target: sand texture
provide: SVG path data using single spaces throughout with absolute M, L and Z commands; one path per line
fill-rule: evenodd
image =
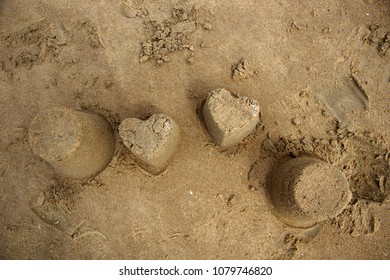
M 156 0 L 66 0 L 3 0 L 0 6 L 0 259 L 390 259 L 389 171 L 390 153 L 390 4 L 387 0 L 326 1 Z M 296 202 L 310 223 L 304 225 L 288 224 L 279 217 L 269 196 L 269 178 L 282 163 L 306 156 L 321 159 L 325 172 L 308 168 L 304 174 L 281 175 L 277 190 L 287 181 L 297 188 Z M 39 129 L 34 124 L 35 117 L 54 108 L 66 108 L 67 112 L 87 112 L 99 117 L 82 120 L 63 117 L 41 120 Z M 228 100 L 217 102 L 208 112 L 218 119 L 203 114 L 210 93 L 223 88 L 230 93 Z M 172 137 L 162 124 L 150 131 L 150 119 L 161 115 L 175 121 L 178 128 Z M 230 142 L 225 142 L 230 124 L 239 129 Z M 242 97 L 252 101 L 253 114 L 247 114 L 247 103 L 234 102 Z M 66 159 L 82 145 L 86 149 L 67 164 Z M 310 188 L 293 178 L 300 178 L 314 186 Z M 80 174 L 67 173 L 61 163 Z M 90 171 L 78 164 L 91 162 Z M 106 119 L 106 131 L 98 124 Z

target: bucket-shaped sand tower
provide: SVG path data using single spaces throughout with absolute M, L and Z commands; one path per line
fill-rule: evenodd
M 325 161 L 315 158 L 307 156 L 303 156 L 291 159 L 278 166 L 274 167 L 270 174 L 268 182 L 269 198 L 273 207 L 272 211 L 277 218 L 284 223 L 292 227 L 305 228 L 311 227 L 318 223 L 334 217 L 341 213 L 350 201 L 352 196 L 348 182 L 340 170 Z
M 107 120 L 101 115 L 97 113 L 88 111 L 83 111 L 67 108 L 55 107 L 43 111 L 34 118 L 29 128 L 29 141 L 34 153 L 46 161 L 55 169 L 57 173 L 65 177 L 73 179 L 87 179 L 94 176 L 104 169 L 111 160 L 114 153 L 115 142 L 113 132 L 111 127 Z

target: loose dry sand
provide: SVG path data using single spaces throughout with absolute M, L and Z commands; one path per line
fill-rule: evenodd
M 97 1 L 75 0 L 2 0 L 0 7 L 0 258 L 9 259 L 390 259 L 389 171 L 390 149 L 390 5 L 388 0 L 318 1 L 164 0 L 103 0 Z M 112 160 L 102 172 L 89 180 L 72 180 L 59 175 L 51 165 L 34 154 L 28 139 L 30 125 L 36 115 L 53 107 L 92 111 L 103 115 L 109 122 L 115 133 L 115 151 Z M 353 197 L 342 213 L 305 230 L 288 226 L 276 217 L 268 199 L 267 180 L 270 171 L 278 162 L 308 154 L 322 159 L 341 172 L 348 182 Z M 151 175 L 142 170 L 118 135 L 119 123 L 128 118 L 147 119 L 158 112 L 170 116 L 180 127 L 181 141 L 166 170 L 159 175 Z M 255 130 L 232 149 L 221 151 L 202 120 L 202 105 L 208 94 L 218 88 L 256 100 L 261 106 L 261 115 Z

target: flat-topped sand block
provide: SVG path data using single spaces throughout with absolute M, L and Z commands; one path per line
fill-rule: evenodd
M 178 146 L 180 139 L 180 130 L 178 124 L 170 117 L 164 114 L 155 114 L 145 121 L 137 118 L 129 118 L 122 121 L 119 128 L 119 133 L 122 140 L 126 147 L 129 148 L 134 158 L 141 167 L 148 172 L 156 175 L 162 172 L 166 169 Z
M 203 117 L 208 130 L 217 145 L 219 145 L 222 149 L 226 149 L 236 145 L 253 132 L 259 121 L 260 108 L 258 102 L 247 97 L 238 97 L 233 95 L 225 89 L 216 89 L 209 94 L 202 109 Z

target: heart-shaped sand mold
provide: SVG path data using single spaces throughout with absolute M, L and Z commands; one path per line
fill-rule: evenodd
M 180 137 L 179 127 L 173 119 L 164 114 L 155 114 L 145 121 L 137 118 L 130 118 L 123 120 L 119 127 L 119 134 L 125 146 L 129 148 L 137 163 L 146 171 L 153 174 L 158 174 L 164 171 L 168 165 L 178 146 Z
M 216 89 L 209 94 L 202 110 L 205 123 L 209 132 L 216 142 L 222 149 L 226 149 L 236 145 L 247 136 L 252 133 L 259 121 L 260 108 L 258 102 L 247 97 L 239 97 L 233 96 L 230 92 L 225 89 Z

